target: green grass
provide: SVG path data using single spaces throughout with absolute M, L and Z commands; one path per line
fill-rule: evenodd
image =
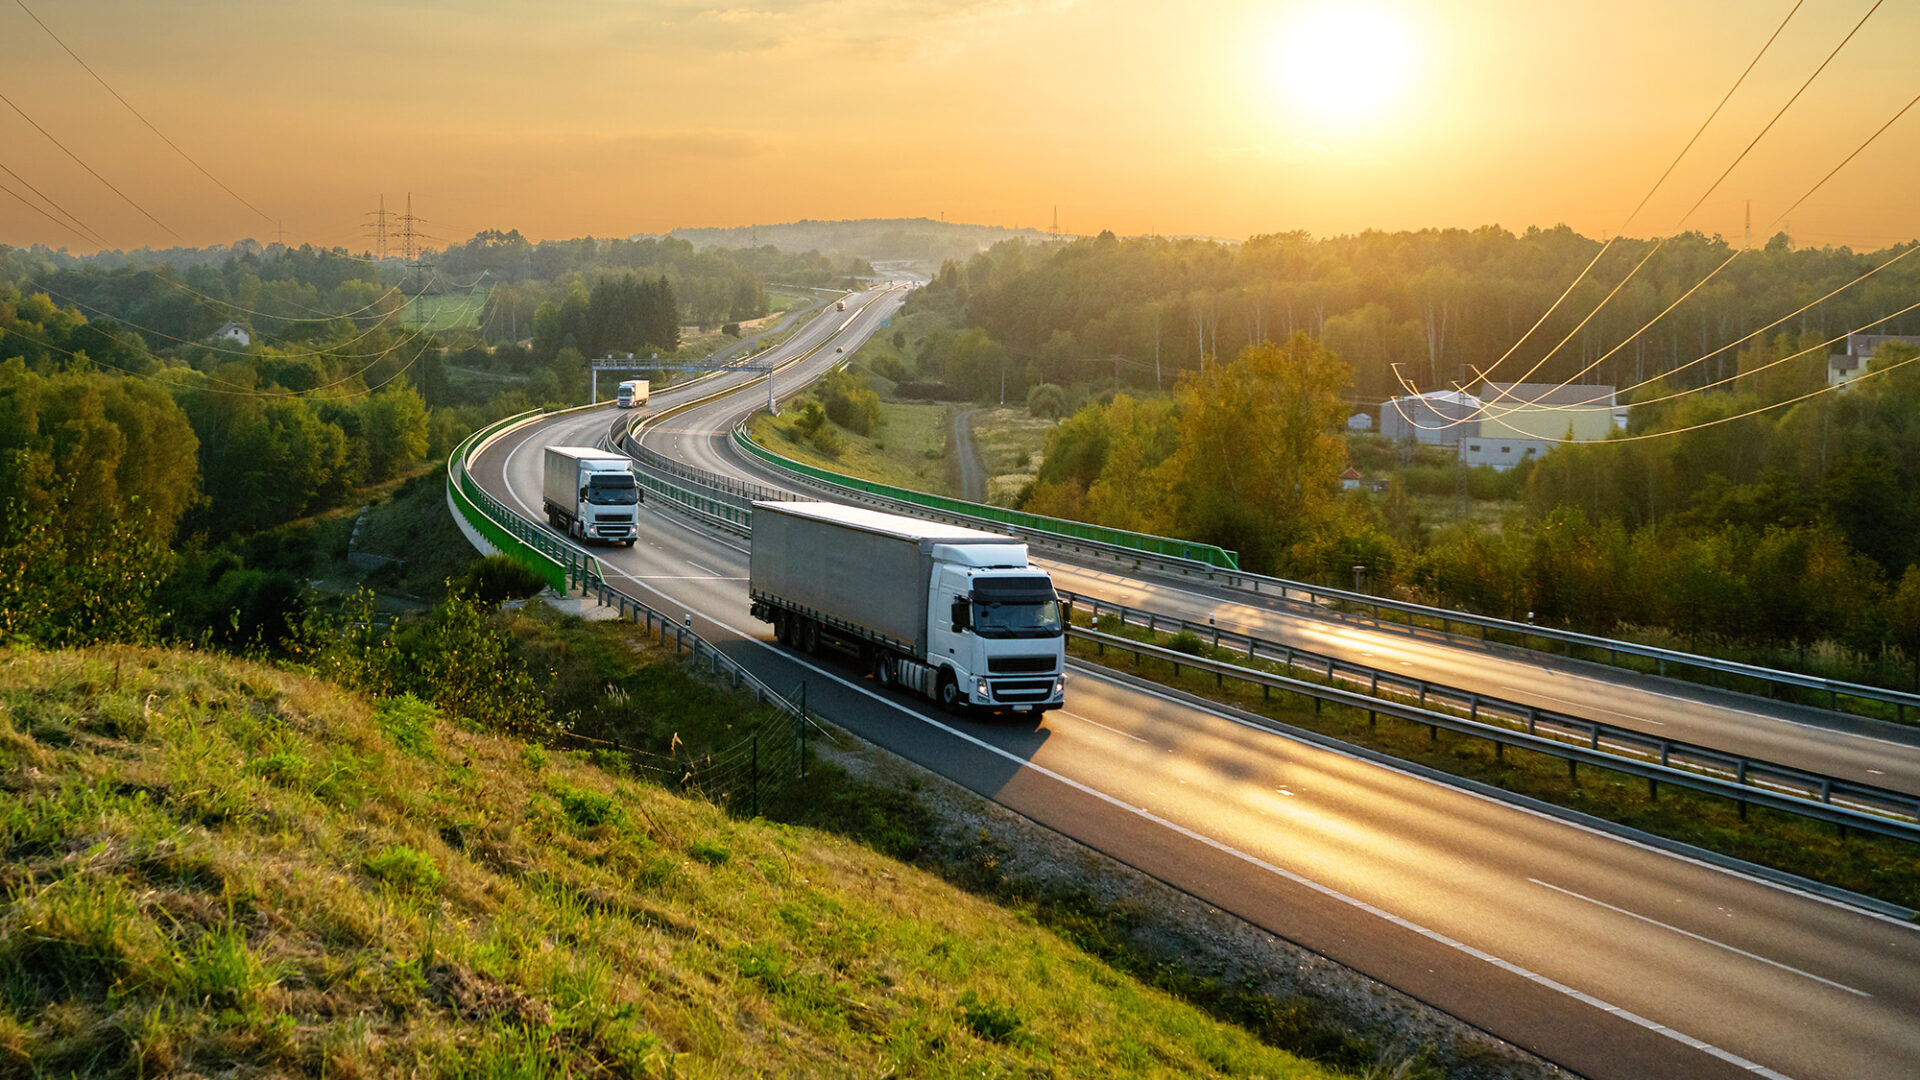
M 1034 479 L 1042 459 L 1046 437 L 1056 424 L 1053 420 L 1031 416 L 1023 405 L 1010 405 L 981 409 L 972 419 L 974 441 L 987 476 L 987 502 L 1011 507 L 1018 495 Z
M 1184 668 L 1176 675 L 1170 662 L 1151 658 L 1140 662 L 1120 652 L 1103 653 L 1097 644 L 1075 640 L 1068 645 L 1073 655 L 1357 745 L 1703 848 L 1909 907 L 1920 908 L 1920 846 L 1889 838 L 1852 834 L 1793 815 L 1753 807 L 1743 816 L 1732 801 L 1664 785 L 1651 797 L 1646 781 L 1591 766 L 1580 767 L 1573 777 L 1561 758 L 1514 749 L 1497 753 L 1492 743 L 1382 716 L 1371 723 L 1365 710 L 1335 706 L 1313 707 L 1310 699 L 1281 692 L 1265 695 L 1260 687 Z M 1193 632 L 1149 634 L 1143 627 L 1120 627 L 1112 616 L 1102 616 L 1100 630 L 1270 672 L 1281 673 L 1278 663 L 1259 660 L 1249 665 L 1243 654 L 1213 649 Z M 1077 613 L 1075 621 L 1085 625 L 1085 613 Z
M 804 395 L 786 404 L 780 417 L 755 416 L 751 434 L 764 446 L 783 455 L 808 464 L 901 487 L 939 494 L 953 494 L 947 424 L 954 407 L 947 404 L 910 404 L 881 400 L 882 424 L 868 437 L 831 425 L 843 446 L 838 456 L 828 457 L 813 442 L 802 440 L 792 426 L 793 419 L 812 397 Z
M 712 804 L 611 775 L 572 754 L 534 755 L 521 743 L 419 715 L 396 727 L 394 714 L 310 675 L 202 653 L 112 647 L 61 653 L 12 652 L 0 670 L 0 886 L 0 1070 L 20 1076 L 260 1075 L 583 1076 L 669 1075 L 1328 1076 L 1134 978 L 1029 920 L 861 845 L 814 829 L 738 819 Z M 400 748 L 394 732 L 425 728 L 428 752 Z
M 471 293 L 454 293 L 438 295 L 423 295 L 415 298 L 404 316 L 404 325 L 410 328 L 426 327 L 435 330 L 444 330 L 460 328 L 477 329 L 490 289 L 477 286 Z

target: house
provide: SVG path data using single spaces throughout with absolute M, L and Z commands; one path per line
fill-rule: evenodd
M 1868 363 L 1882 345 L 1891 344 L 1920 347 L 1920 336 L 1861 334 L 1848 334 L 1843 352 L 1829 355 L 1827 382 L 1829 386 L 1844 386 L 1868 371 Z
M 1363 476 L 1355 467 L 1349 466 L 1340 476 L 1342 490 L 1357 490 L 1363 486 Z
M 1435 445 L 1457 445 L 1465 431 L 1470 428 L 1481 407 L 1480 399 L 1458 390 L 1431 392 L 1389 399 L 1381 407 L 1381 433 L 1391 439 Z
M 1488 466 L 1497 471 L 1508 471 L 1527 459 L 1545 454 L 1555 444 L 1549 441 L 1532 439 L 1493 437 L 1470 433 L 1460 441 L 1459 461 L 1466 466 Z
M 232 343 L 242 347 L 250 346 L 250 334 L 245 328 L 235 321 L 228 321 L 210 335 L 208 340 L 218 343 Z
M 1348 430 L 1354 432 L 1362 432 L 1371 431 L 1373 427 L 1373 420 L 1370 414 L 1360 412 L 1349 417 L 1345 423 Z
M 1489 381 L 1482 384 L 1479 435 L 1492 440 L 1529 440 L 1547 445 L 1571 439 L 1578 441 L 1604 440 L 1615 428 L 1615 388 L 1608 385 L 1567 385 L 1547 383 L 1502 383 Z

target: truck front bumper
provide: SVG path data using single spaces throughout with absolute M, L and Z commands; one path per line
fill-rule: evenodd
M 1016 712 L 1035 712 L 1060 708 L 1064 703 L 1064 674 L 1041 677 L 976 677 L 968 690 L 968 702 L 977 707 Z

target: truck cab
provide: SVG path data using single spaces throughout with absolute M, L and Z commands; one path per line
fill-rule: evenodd
M 945 705 L 1021 711 L 1058 707 L 1064 692 L 1063 650 L 1064 615 L 1049 576 L 1040 571 L 1006 565 L 1007 546 L 936 545 L 933 552 L 938 570 L 931 582 L 928 663 L 942 672 L 934 694 Z

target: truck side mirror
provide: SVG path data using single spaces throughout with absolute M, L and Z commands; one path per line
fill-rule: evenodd
M 951 618 L 952 630 L 957 633 L 970 629 L 970 602 L 965 598 L 956 598 L 951 605 Z

